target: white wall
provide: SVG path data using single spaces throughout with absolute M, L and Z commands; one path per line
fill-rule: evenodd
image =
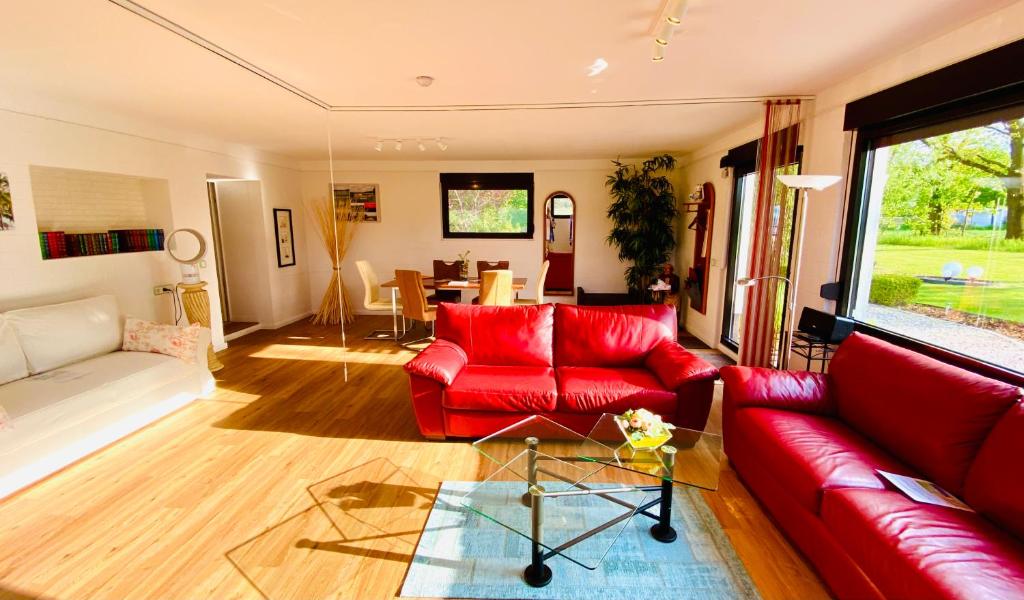
M 0 233 L 0 310 L 103 293 L 116 294 L 127 314 L 170 322 L 173 309 L 170 296 L 153 296 L 152 286 L 179 281 L 178 267 L 163 252 L 74 258 L 42 261 L 28 166 L 35 165 L 79 169 L 166 180 L 170 194 L 173 228 L 194 227 L 210 240 L 211 228 L 206 187 L 207 174 L 260 180 L 264 206 L 290 208 L 301 215 L 300 180 L 294 165 L 234 156 L 105 130 L 0 110 L 0 131 L 4 132 L 0 150 L 0 171 L 6 172 L 10 179 L 17 229 Z M 269 277 L 274 325 L 309 313 L 308 274 L 304 240 L 304 219 L 295 218 L 297 266 L 278 270 L 273 245 L 269 248 L 266 258 L 273 271 Z M 217 297 L 216 270 L 211 252 L 201 273 L 212 299 Z M 212 303 L 213 336 L 217 349 L 224 347 L 219 306 L 215 299 Z M 274 233 L 268 216 L 264 237 L 272 241 Z
M 803 172 L 810 174 L 841 174 L 845 182 L 827 190 L 810 193 L 797 296 L 797 316 L 804 306 L 832 311 L 834 304 L 820 298 L 819 289 L 822 284 L 835 280 L 840 256 L 852 138 L 843 128 L 845 105 L 849 102 L 1021 38 L 1024 19 L 1024 2 L 1019 2 L 892 58 L 839 83 L 817 92 L 815 101 L 806 108 L 802 139 L 804 150 Z M 746 127 L 723 135 L 718 141 L 685 157 L 681 179 L 690 185 L 707 179 L 715 182 L 720 206 L 731 202 L 731 182 L 715 180 L 719 157 L 730 148 L 759 136 L 760 124 L 753 123 Z M 687 327 L 705 342 L 716 346 L 720 335 L 723 292 L 720 284 L 712 287 L 709 302 L 718 315 L 702 317 L 689 310 L 686 319 Z M 713 255 L 720 265 L 719 282 L 724 281 L 728 246 L 729 210 L 716 211 Z
M 382 281 L 392 278 L 395 268 L 411 268 L 430 273 L 433 258 L 455 260 L 459 252 L 470 250 L 471 271 L 475 271 L 475 260 L 508 260 L 516 276 L 529 279 L 522 297 L 533 297 L 543 251 L 543 202 L 550 193 L 561 190 L 573 195 L 577 206 L 575 284 L 591 291 L 624 291 L 623 264 L 618 260 L 616 251 L 605 242 L 611 226 L 605 214 L 610 200 L 604 181 L 613 168 L 611 161 L 587 160 L 583 161 L 553 161 L 417 162 L 385 161 L 335 162 L 334 177 L 337 183 L 379 183 L 381 222 L 359 224 L 350 251 L 343 262 L 342 275 L 359 310 L 364 291 L 353 261 L 363 259 L 370 261 Z M 442 238 L 439 176 L 440 172 L 531 172 L 535 173 L 534 240 L 446 240 Z M 313 236 L 307 236 L 311 266 L 310 277 L 311 302 L 318 304 L 330 275 L 330 264 L 320 242 Z M 303 196 L 308 199 L 324 198 L 328 195 L 330 176 L 325 165 L 309 165 L 303 179 Z M 468 303 L 471 293 L 466 292 L 463 299 Z M 557 297 L 558 301 L 572 301 L 567 297 Z

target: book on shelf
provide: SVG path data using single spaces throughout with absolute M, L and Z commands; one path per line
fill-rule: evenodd
M 86 256 L 151 251 L 160 251 L 164 249 L 164 229 L 123 229 L 97 233 L 66 233 L 61 231 L 39 232 L 39 238 L 43 259 L 63 258 L 69 256 Z

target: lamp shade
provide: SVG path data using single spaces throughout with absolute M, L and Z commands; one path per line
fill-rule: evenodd
M 778 175 L 778 181 L 790 188 L 799 189 L 812 189 L 818 191 L 828 188 L 835 184 L 841 180 L 841 176 L 833 175 Z

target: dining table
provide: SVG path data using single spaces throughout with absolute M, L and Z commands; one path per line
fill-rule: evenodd
M 424 276 L 421 283 L 425 289 L 438 290 L 479 290 L 481 286 L 479 277 L 465 280 L 435 279 L 431 276 Z M 397 301 L 398 293 L 398 286 L 397 279 L 392 279 L 381 284 L 381 287 L 390 289 L 394 339 L 399 340 L 397 323 L 398 319 Z M 513 277 L 512 289 L 516 291 L 525 289 L 528 278 Z M 405 335 L 403 317 L 403 336 Z

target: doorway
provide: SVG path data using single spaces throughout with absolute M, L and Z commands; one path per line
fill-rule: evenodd
M 262 211 L 260 181 L 217 178 L 209 178 L 207 184 L 213 239 L 213 248 L 218 280 L 218 299 L 221 309 L 225 340 L 231 340 L 259 329 L 265 325 L 266 313 L 269 303 L 269 281 L 264 262 L 264 221 Z

